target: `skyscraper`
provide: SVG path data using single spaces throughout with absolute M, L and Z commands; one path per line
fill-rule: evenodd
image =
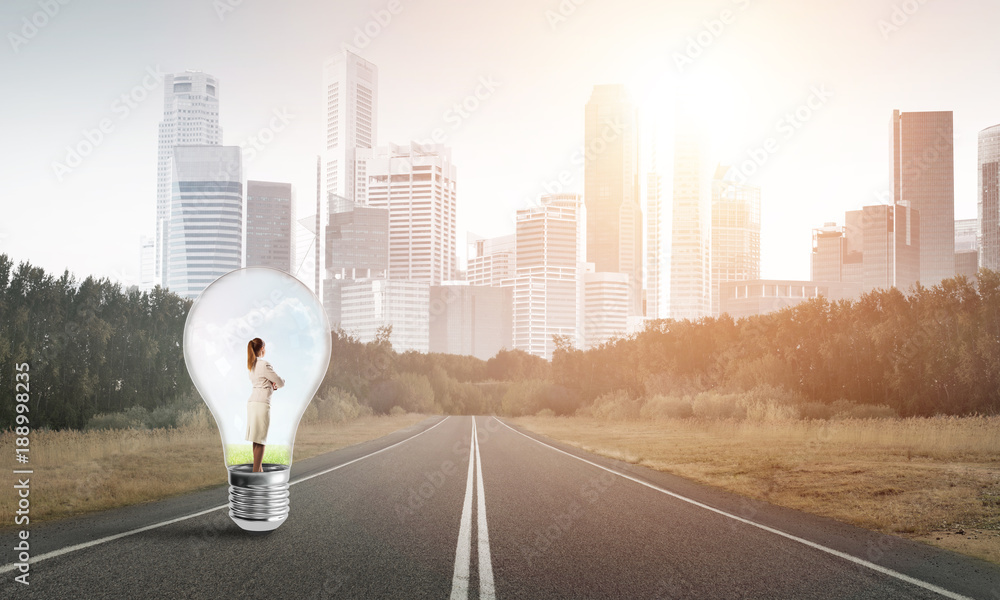
M 978 139 L 978 183 L 977 187 L 979 228 L 978 235 L 978 246 L 980 254 L 980 266 L 993 270 L 1000 270 L 1000 125 L 996 125 L 980 131 Z
M 859 284 L 858 292 L 895 287 L 906 293 L 918 280 L 920 269 L 920 213 L 905 204 L 867 206 L 860 210 L 848 211 L 845 215 L 846 225 L 842 228 L 833 223 L 826 223 L 823 228 L 813 230 L 813 242 L 811 258 L 811 281 L 824 284 L 836 283 Z M 852 288 L 840 288 L 845 295 Z
M 512 348 L 512 288 L 471 285 L 430 286 L 430 352 L 475 356 L 483 360 L 489 359 L 502 349 Z
M 219 108 L 218 81 L 214 76 L 198 71 L 187 71 L 183 73 L 165 75 L 163 83 L 164 93 L 163 118 L 159 125 L 158 144 L 156 216 L 155 225 L 155 250 L 158 257 L 154 266 L 154 282 L 164 284 L 168 279 L 168 223 L 173 191 L 171 179 L 173 150 L 176 146 L 189 145 L 218 145 L 222 143 L 222 131 L 219 125 Z
M 344 48 L 342 54 L 325 61 L 323 74 L 326 121 L 326 142 L 321 164 L 318 168 L 317 178 L 322 177 L 322 185 L 317 181 L 318 195 L 315 222 L 317 242 L 314 248 L 316 265 L 315 284 L 317 295 L 322 298 L 324 281 L 327 276 L 325 263 L 326 227 L 331 211 L 328 201 L 337 197 L 364 204 L 359 193 L 359 187 L 363 190 L 368 180 L 362 167 L 359 171 L 357 156 L 358 149 L 372 149 L 377 143 L 378 67 Z
M 646 305 L 645 316 L 651 319 L 658 319 L 667 317 L 667 295 L 665 285 L 667 281 L 667 260 L 665 254 L 665 242 L 663 234 L 662 185 L 662 177 L 656 169 L 655 154 L 650 171 L 647 177 L 646 200 Z
M 139 289 L 143 291 L 151 291 L 155 286 L 155 267 L 156 263 L 155 244 L 155 236 L 141 235 L 140 241 Z
M 589 272 L 584 274 L 584 328 L 585 346 L 590 347 L 598 346 L 617 336 L 622 336 L 627 332 L 628 322 L 627 316 L 629 295 L 628 276 L 621 273 Z
M 970 279 L 976 278 L 978 272 L 979 264 L 978 237 L 979 223 L 978 219 L 956 220 L 955 225 L 956 236 L 955 241 L 955 247 L 956 275 L 963 275 Z
M 864 210 L 856 210 L 845 213 L 845 227 L 838 227 L 835 222 L 827 222 L 822 228 L 813 230 L 813 240 L 811 258 L 811 282 L 840 282 L 862 284 L 864 277 L 863 250 L 864 246 Z
M 388 270 L 389 260 L 389 210 L 370 206 L 361 206 L 351 203 L 331 213 L 327 225 L 328 234 L 325 253 L 329 276 L 347 279 L 378 278 L 385 278 Z
M 978 228 L 978 219 L 960 219 L 955 221 L 955 238 L 956 252 L 960 251 L 975 250 L 978 248 L 977 240 Z
M 611 272 L 624 273 L 629 276 L 629 316 L 642 316 L 643 264 L 643 224 L 640 195 L 640 160 L 637 110 L 623 85 L 599 85 L 594 88 L 585 110 L 585 198 L 587 213 L 586 257 L 588 262 L 594 263 L 596 272 Z
M 742 184 L 728 177 L 730 167 L 718 166 L 712 184 L 711 222 L 711 254 L 710 259 L 711 271 L 712 315 L 720 315 L 720 285 L 725 282 L 755 280 L 760 279 L 761 213 L 761 192 L 759 187 Z
M 297 266 L 295 262 L 295 206 L 291 183 L 247 181 L 247 200 L 246 267 L 263 266 L 275 268 L 293 274 Z
M 416 351 L 425 353 L 429 351 L 429 284 L 417 281 L 394 281 L 382 279 L 345 280 L 341 291 L 341 318 L 339 324 L 346 331 L 365 343 L 374 341 L 379 329 L 386 326 L 392 326 L 390 341 L 396 352 Z
M 441 145 L 422 145 L 414 142 L 407 146 L 390 145 L 358 151 L 358 170 L 367 173 L 367 189 L 359 190 L 357 204 L 389 209 L 389 279 L 423 281 L 433 285 L 439 285 L 454 278 L 457 266 L 457 245 L 456 223 L 457 199 L 456 168 L 451 159 L 451 149 Z
M 323 301 L 329 320 L 332 324 L 341 323 L 342 296 L 345 285 L 364 280 L 383 280 L 387 277 L 389 248 L 389 210 L 357 205 L 336 196 L 331 203 L 335 211 L 330 214 L 326 229 L 325 261 L 327 265 L 327 275 L 323 282 Z
M 360 148 L 374 148 L 377 142 L 378 67 L 345 49 L 341 55 L 326 61 L 324 68 L 324 86 L 326 102 L 326 118 L 325 189 L 327 194 L 335 194 L 353 201 L 356 197 L 357 186 L 366 184 L 364 172 L 357 170 L 356 150 Z
M 556 194 L 542 197 L 539 206 L 519 209 L 516 215 L 516 275 L 510 283 L 513 287 L 514 347 L 549 360 L 555 348 L 553 336 L 566 336 L 579 348 L 582 344 L 582 335 L 584 206 L 577 194 Z
M 236 146 L 203 145 L 174 147 L 171 178 L 173 190 L 169 220 L 168 241 L 168 288 L 182 297 L 193 298 L 217 278 L 240 267 L 243 257 L 243 194 L 241 148 Z
M 515 274 L 515 260 L 516 236 L 512 234 L 493 238 L 480 239 L 475 241 L 474 255 L 468 259 L 468 273 L 467 278 L 470 284 L 476 286 L 500 286 L 503 281 L 513 278 Z
M 841 281 L 861 284 L 863 280 L 864 219 L 863 210 L 854 210 L 845 212 L 844 241 L 844 251 Z
M 813 230 L 812 238 L 811 271 L 810 281 L 817 282 L 839 282 L 843 280 L 843 273 L 845 238 L 843 229 L 837 226 L 835 222 L 827 222 L 822 228 Z
M 676 135 L 674 163 L 674 188 L 673 193 L 669 316 L 673 319 L 698 319 L 711 314 L 711 219 L 710 210 L 711 186 L 706 168 L 705 145 L 699 133 L 682 126 Z
M 892 157 L 892 183 L 894 204 L 903 204 L 919 212 L 920 282 L 929 288 L 947 278 L 953 277 L 955 272 L 954 223 L 954 170 L 953 113 L 949 111 L 905 113 L 895 110 L 891 121 Z
M 920 271 L 921 245 L 920 235 L 922 215 L 916 210 L 904 205 L 874 205 L 863 207 L 863 270 L 862 289 L 866 292 L 876 289 L 887 289 L 895 287 L 906 293 L 918 280 Z

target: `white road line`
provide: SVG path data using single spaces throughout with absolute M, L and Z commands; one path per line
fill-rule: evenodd
M 473 472 L 475 449 L 475 420 L 473 416 L 473 428 L 470 443 L 469 463 L 466 489 L 461 517 L 460 526 L 456 550 L 452 587 L 450 600 L 467 600 L 469 593 L 469 585 L 471 554 L 471 522 L 473 487 Z
M 476 451 L 477 499 L 478 526 L 477 530 L 479 575 L 479 600 L 494 600 L 496 595 L 493 574 L 485 505 L 485 496 L 482 472 L 481 455 L 475 423 L 475 417 L 473 417 L 474 428 L 473 435 L 475 441 Z
M 165 521 L 133 530 L 109 536 L 88 542 L 66 547 L 34 557 L 29 560 L 29 564 L 33 565 L 39 562 L 93 546 L 160 527 L 192 518 L 201 516 L 229 506 L 226 504 L 209 509 L 181 517 Z M 11 563 L 0 568 L 0 573 L 4 573 L 12 571 L 17 568 L 15 564 Z
M 746 519 L 667 490 L 658 486 L 585 459 L 555 447 L 525 434 L 511 427 L 499 419 L 495 419 L 512 431 L 546 447 L 603 470 L 688 503 L 740 522 L 747 524 L 821 551 L 844 559 L 853 563 L 867 568 L 954 600 L 973 600 L 973 599 L 950 591 L 930 583 L 918 579 L 854 556 L 756 522 Z
M 168 525 L 214 512 L 221 509 L 228 508 L 229 503 L 216 507 L 143 527 L 90 541 L 66 547 L 33 557 L 29 560 L 29 564 L 33 565 L 39 562 L 111 541 Z M 370 457 L 381 453 L 413 439 L 435 428 L 451 417 L 447 417 L 434 425 L 419 433 L 382 449 L 342 464 L 296 480 L 289 483 L 290 486 L 336 470 Z M 17 568 L 15 562 L 0 567 L 0 574 L 10 572 Z
M 475 417 L 473 417 L 466 491 L 464 500 L 456 551 L 456 556 L 450 600 L 467 600 L 469 596 L 472 535 L 473 485 L 475 468 L 477 527 L 477 557 L 479 568 L 479 600 L 495 600 L 495 591 L 485 506 L 485 497 L 480 452 Z

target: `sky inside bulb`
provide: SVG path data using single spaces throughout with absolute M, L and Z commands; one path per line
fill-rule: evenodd
M 267 447 L 287 446 L 287 459 L 279 461 L 291 465 L 291 449 L 300 418 L 323 380 L 329 363 L 331 348 L 330 328 L 322 304 L 302 282 L 283 271 L 264 267 L 251 267 L 231 272 L 214 281 L 194 301 L 185 324 L 183 346 L 186 365 L 194 384 L 213 414 L 220 431 L 227 455 L 251 443 L 245 438 L 247 426 L 247 401 L 252 390 L 247 367 L 247 344 L 257 336 L 265 342 L 265 358 L 286 384 L 271 395 L 270 422 L 266 442 Z

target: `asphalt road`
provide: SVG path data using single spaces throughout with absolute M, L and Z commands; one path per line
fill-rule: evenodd
M 30 528 L 34 561 L 28 587 L 14 582 L 10 563 L 2 568 L 1 598 L 407 598 L 648 598 L 875 599 L 1000 598 L 1000 566 L 732 495 L 669 475 L 588 454 L 542 437 L 521 432 L 489 417 L 435 417 L 389 436 L 293 464 L 290 518 L 276 531 L 260 536 L 245 533 L 227 518 L 225 487 L 158 502 Z M 6 560 L 13 560 L 14 537 L 6 535 Z

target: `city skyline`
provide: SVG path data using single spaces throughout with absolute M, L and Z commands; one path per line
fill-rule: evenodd
M 760 281 L 760 188 L 733 181 L 745 177 L 745 167 L 718 166 L 710 177 L 712 159 L 704 142 L 705 123 L 693 115 L 691 105 L 678 112 L 675 140 L 671 220 L 672 240 L 668 311 L 659 313 L 659 289 L 642 290 L 642 232 L 649 243 L 645 275 L 655 288 L 668 269 L 658 260 L 664 199 L 660 195 L 654 143 L 650 143 L 645 219 L 641 212 L 639 116 L 632 97 L 623 85 L 596 85 L 585 108 L 587 157 L 585 167 L 591 218 L 576 217 L 587 231 L 587 252 L 580 255 L 575 277 L 578 293 L 576 308 L 563 307 L 585 321 L 574 342 L 592 346 L 638 329 L 643 318 L 695 319 L 720 313 L 720 284 L 729 281 Z M 353 283 L 328 279 L 333 275 L 344 279 L 369 253 L 358 256 L 331 248 L 326 230 L 344 210 L 386 210 L 384 248 L 372 248 L 374 254 L 388 252 L 385 278 L 439 284 L 463 278 L 456 268 L 456 170 L 445 144 L 371 145 L 377 139 L 371 135 L 327 162 L 328 181 L 321 187 L 318 168 L 316 217 L 323 223 L 313 241 L 318 264 L 325 263 L 322 293 L 331 323 L 341 324 L 342 302 Z M 935 261 L 944 250 L 949 256 L 938 269 L 936 281 L 955 275 L 956 223 L 954 219 L 953 112 L 902 113 L 895 109 L 891 120 L 893 206 L 877 205 L 846 212 L 843 230 L 830 223 L 813 233 L 811 281 L 847 282 L 847 244 L 858 243 L 858 213 L 864 214 L 863 290 L 894 286 L 906 289 L 921 279 L 919 254 L 926 253 Z M 284 253 L 282 269 L 294 271 L 292 185 L 247 181 L 246 267 L 258 263 L 275 250 Z M 377 67 L 346 50 L 340 60 L 329 61 L 324 70 L 328 112 L 328 144 L 339 148 L 338 131 L 375 128 L 370 115 L 377 87 Z M 171 85 L 165 97 L 159 152 L 173 154 L 172 137 L 194 136 L 189 142 L 202 142 L 206 131 L 218 132 L 217 80 L 199 71 L 166 76 Z M 978 255 L 963 255 L 963 272 L 974 278 Z M 480 239 L 471 265 L 478 271 L 489 239 Z M 333 191 L 339 171 L 346 171 L 353 188 Z M 281 193 L 254 193 L 253 185 L 281 186 Z M 372 316 L 364 317 L 367 341 L 377 332 Z M 387 299 L 410 293 L 398 288 L 386 288 Z M 345 318 L 342 325 L 350 332 L 363 322 Z M 411 349 L 423 348 L 419 333 L 407 343 Z M 147 264 L 148 237 L 142 236 L 143 266 Z M 345 75 L 363 64 L 367 77 Z M 564 318 L 547 305 L 544 319 Z M 191 297 L 200 288 L 181 285 L 182 293 Z M 550 347 L 527 348 L 548 358 Z M 835 268 L 832 275 L 819 274 L 818 266 Z M 336 274 L 329 267 L 351 257 Z M 330 75 L 332 65 L 344 69 L 340 77 Z M 929 248 L 918 243 L 923 236 L 935 241 Z M 275 247 L 271 239 L 276 233 L 285 240 Z M 216 112 L 199 109 L 205 99 Z M 920 209 L 933 216 L 921 222 Z M 378 319 L 399 320 L 385 313 Z M 336 193 L 351 193 L 354 201 Z M 178 110 L 180 100 L 189 110 Z
M 735 20 L 681 72 L 676 57 L 698 53 L 691 46 L 718 12 L 689 2 L 657 12 L 655 4 L 634 2 L 616 8 L 619 21 L 635 25 L 633 40 L 589 38 L 611 9 L 597 4 L 581 6 L 563 20 L 548 18 L 548 8 L 520 3 L 498 10 L 406 5 L 368 44 L 353 44 L 364 58 L 380 66 L 379 142 L 429 139 L 440 128 L 462 174 L 457 229 L 491 237 L 513 231 L 513 212 L 553 187 L 582 193 L 583 175 L 573 161 L 583 142 L 583 105 L 594 84 L 625 82 L 643 99 L 700 87 L 717 93 L 713 108 L 723 107 L 717 128 L 728 127 L 732 134 L 717 154 L 720 161 L 740 165 L 771 136 L 780 144 L 749 182 L 762 188 L 762 276 L 807 279 L 810 232 L 817 224 L 836 219 L 846 208 L 874 203 L 890 187 L 884 157 L 888 111 L 955 110 L 956 218 L 973 217 L 976 199 L 976 135 L 1000 119 L 988 106 L 985 84 L 963 77 L 988 53 L 964 54 L 958 69 L 948 65 L 948 49 L 922 43 L 934 34 L 971 36 L 997 7 L 981 3 L 923 6 L 895 31 L 878 25 L 891 19 L 894 4 L 847 3 L 831 15 L 784 2 L 772 6 L 732 3 Z M 180 3 L 170 19 L 155 11 L 135 15 L 98 4 L 87 13 L 67 8 L 40 33 L 5 57 L 13 76 L 23 76 L 46 100 L 29 104 L 18 95 L 4 100 L 10 113 L 22 114 L 12 132 L 28 146 L 6 156 L 15 168 L 7 193 L 36 199 L 13 209 L 15 222 L 47 209 L 65 217 L 50 230 L 30 237 L 8 226 L 1 232 L 4 252 L 52 270 L 138 280 L 139 236 L 150 232 L 156 123 L 162 115 L 160 74 L 200 68 L 218 78 L 224 91 L 221 119 L 225 144 L 245 144 L 247 178 L 291 182 L 298 191 L 298 214 L 305 215 L 315 178 L 314 159 L 324 131 L 320 87 L 323 62 L 341 51 L 383 6 L 375 3 L 337 7 L 338 29 L 320 40 L 313 25 L 301 19 L 302 37 L 280 51 L 243 45 L 228 57 L 197 37 L 226 42 L 270 20 L 284 23 L 304 9 L 241 6 L 221 17 L 203 6 Z M 457 33 L 456 24 L 477 22 L 485 14 L 539 42 L 540 55 L 503 57 L 494 32 L 484 31 L 462 56 L 447 53 L 450 43 L 424 37 L 432 31 Z M 96 147 L 57 182 L 52 163 L 67 163 L 64 146 L 77 144 L 106 117 L 113 127 Z M 116 217 L 103 223 L 101 239 L 81 238 L 67 225 L 77 219 L 77 205 L 98 202 Z M 833 32 L 808 33 L 823 18 L 840 25 L 867 25 L 857 46 L 838 49 L 838 61 L 829 60 Z M 798 106 L 815 107 L 813 116 L 787 139 L 776 122 Z M 72 68 L 82 60 L 103 66 L 87 72 L 87 85 L 70 99 L 50 92 L 54 81 L 79 88 L 80 73 Z M 80 36 L 131 23 L 116 46 L 82 44 Z M 853 175 L 828 181 L 803 204 L 795 190 L 833 168 Z M 12 31 L 38 7 L 30 2 L 5 6 L 6 25 Z M 189 11 L 192 43 L 179 47 L 169 35 Z M 429 60 L 446 67 L 429 74 L 402 70 L 409 60 Z M 148 43 L 136 43 L 145 18 L 163 21 Z M 512 145 L 544 122 L 546 134 L 538 143 Z M 61 244 L 89 244 L 88 256 L 60 252 Z M 99 189 L 111 172 L 122 180 L 110 194 Z M 774 60 L 781 50 L 799 47 L 801 55 Z M 893 73 L 893 85 L 873 85 L 887 70 Z M 775 34 L 767 45 L 753 42 L 762 33 Z M 418 34 L 425 43 L 405 56 Z M 936 58 L 918 72 L 920 58 Z M 420 28 L 448 15 L 443 25 Z M 321 15 L 332 9 L 310 5 Z M 142 48 L 123 55 L 121 47 Z M 65 48 L 79 50 L 66 60 Z

